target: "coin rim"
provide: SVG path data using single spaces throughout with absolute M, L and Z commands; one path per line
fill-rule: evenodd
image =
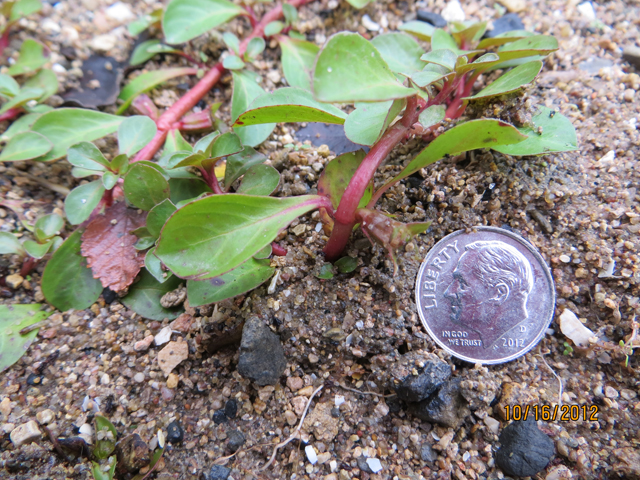
M 435 243 L 431 249 L 427 252 L 416 277 L 415 295 L 415 299 L 419 317 L 423 326 L 429 335 L 441 348 L 457 358 L 476 364 L 495 364 L 506 363 L 526 354 L 538 344 L 551 324 L 554 318 L 556 303 L 556 292 L 555 283 L 551 274 L 551 270 L 539 252 L 530 242 L 519 235 L 508 230 L 497 227 L 483 226 L 471 227 L 473 232 L 484 231 L 495 233 L 507 236 L 520 243 L 531 252 L 535 259 L 539 262 L 551 288 L 551 307 L 549 317 L 540 332 L 528 347 L 508 357 L 494 360 L 484 360 L 467 357 L 447 347 L 445 343 L 441 341 L 431 329 L 425 320 L 420 300 L 420 279 L 427 265 L 426 261 L 430 253 L 436 245 L 450 238 L 470 233 L 464 229 L 459 230 L 447 235 Z

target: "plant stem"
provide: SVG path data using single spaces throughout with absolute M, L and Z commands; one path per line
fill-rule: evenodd
M 21 107 L 13 107 L 15 108 L 11 108 L 2 114 L 0 116 L 0 121 L 11 120 L 18 116 L 18 115 L 24 111 Z
M 151 160 L 155 154 L 162 146 L 170 129 L 210 91 L 220 79 L 225 70 L 220 61 L 206 73 L 196 84 L 193 88 L 162 114 L 156 122 L 158 129 L 156 134 L 150 143 L 146 146 L 132 159 L 131 163 L 143 160 Z M 264 15 L 264 16 L 255 26 L 251 34 L 240 43 L 240 57 L 244 53 L 250 40 L 255 37 L 263 37 L 266 25 L 282 17 L 283 13 L 282 5 L 278 5 Z M 290 0 L 288 3 L 297 8 L 314 0 Z
M 372 180 L 378 168 L 395 146 L 403 140 L 413 124 L 417 122 L 422 108 L 418 102 L 417 96 L 408 97 L 406 108 L 401 121 L 389 128 L 382 137 L 372 148 L 360 164 L 344 193 L 334 216 L 334 227 L 329 240 L 324 250 L 326 258 L 330 261 L 337 259 L 344 249 L 347 243 L 355 222 L 355 213 L 359 203 L 367 187 Z

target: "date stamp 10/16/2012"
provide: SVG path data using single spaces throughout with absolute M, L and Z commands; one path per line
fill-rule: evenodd
M 504 406 L 506 421 L 526 421 L 530 416 L 537 421 L 540 420 L 548 422 L 576 422 L 581 420 L 587 422 L 594 422 L 598 421 L 599 406 L 595 405 L 517 405 L 510 406 Z

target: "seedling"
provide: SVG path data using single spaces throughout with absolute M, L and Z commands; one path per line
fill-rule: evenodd
M 42 8 L 42 4 L 40 0 L 8 0 L 3 2 L 0 8 L 0 16 L 4 17 L 3 28 L 0 32 L 0 56 L 9 44 L 9 36 L 11 28 L 22 18 L 26 17 L 31 14 L 39 12 Z

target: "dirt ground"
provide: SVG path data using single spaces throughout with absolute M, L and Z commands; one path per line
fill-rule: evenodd
M 246 295 L 217 305 L 214 309 L 187 309 L 197 322 L 189 334 L 172 334 L 189 342 L 189 358 L 177 367 L 168 382 L 158 365 L 159 346 L 138 353 L 133 346 L 149 335 L 155 335 L 169 322 L 145 321 L 116 300 L 107 305 L 103 298 L 86 311 L 55 312 L 23 358 L 0 377 L 0 479 L 92 479 L 89 461 L 62 462 L 47 437 L 14 449 L 8 433 L 48 409 L 54 414 L 47 427 L 54 438 L 72 436 L 100 410 L 123 435 L 135 432 L 148 442 L 175 420 L 185 430 L 182 443 L 169 444 L 156 479 L 207 479 L 215 460 L 225 464 L 234 479 L 494 479 L 506 477 L 495 464 L 499 433 L 507 424 L 502 406 L 558 404 L 598 406 L 598 421 L 540 421 L 540 429 L 554 441 L 556 456 L 535 478 L 640 478 L 640 364 L 637 353 L 626 360 L 616 345 L 632 333 L 632 320 L 640 313 L 640 223 L 639 160 L 640 76 L 620 55 L 623 47 L 640 43 L 640 3 L 615 0 L 594 5 L 596 21 L 582 14 L 577 1 L 503 1 L 517 10 L 528 30 L 557 36 L 561 49 L 548 58 L 536 85 L 526 92 L 526 108 L 544 105 L 564 113 L 577 128 L 579 152 L 519 159 L 484 150 L 441 161 L 388 192 L 379 207 L 405 221 L 434 220 L 430 231 L 411 242 L 399 257 L 399 274 L 395 277 L 386 253 L 356 233 L 347 253 L 360 261 L 356 271 L 326 280 L 317 279 L 325 239 L 313 214 L 294 222 L 280 241 L 289 253 L 277 261 L 281 277 L 272 294 L 265 285 Z M 444 235 L 480 224 L 510 229 L 536 246 L 552 269 L 557 291 L 556 317 L 539 346 L 511 363 L 485 367 L 459 362 L 437 348 L 419 323 L 413 295 L 416 274 L 427 251 Z M 99 48 L 94 39 L 100 34 L 115 37 L 105 52 L 123 62 L 135 41 L 123 26 L 128 20 L 114 20 L 105 13 L 111 0 L 46 1 L 43 14 L 20 22 L 20 30 L 11 36 L 10 55 L 29 36 L 46 43 L 63 88 L 76 84 L 82 61 Z M 453 376 L 467 382 L 465 396 L 472 411 L 458 428 L 447 428 L 413 418 L 389 388 L 390 371 L 403 353 L 434 353 L 454 367 Z M 401 22 L 414 19 L 418 8 L 441 13 L 445 1 L 378 1 L 357 12 L 344 2 L 319 0 L 301 9 L 298 28 L 319 45 L 335 31 L 350 30 L 370 35 L 364 13 L 384 31 L 394 31 Z M 257 316 L 280 336 L 288 363 L 285 374 L 277 385 L 260 387 L 238 375 L 238 343 L 210 352 L 205 347 L 251 316 Z M 64 161 L 48 165 L 29 163 L 0 165 L 0 197 L 25 202 L 27 220 L 63 207 L 63 197 L 33 178 L 68 187 L 76 185 Z M 314 192 L 316 178 L 308 166 L 329 160 L 312 148 L 290 155 L 295 128 L 281 125 L 262 148 L 283 172 L 282 193 Z M 601 339 L 599 347 L 567 351 L 556 319 L 567 308 Z M 38 285 L 43 265 L 19 289 L 0 288 L 0 302 L 7 304 L 44 302 Z M 255 66 L 268 90 L 284 85 L 277 63 L 279 49 L 272 44 Z M 300 437 L 281 449 L 270 467 L 260 472 L 276 444 L 288 438 L 299 421 L 308 398 L 319 385 L 325 386 L 314 399 Z M 376 181 L 394 174 L 422 148 L 416 139 L 398 148 Z M 494 20 L 506 12 L 502 6 L 484 1 L 462 2 L 467 19 Z M 159 107 L 169 106 L 181 93 L 183 78 L 156 89 L 151 95 Z M 222 50 L 220 39 L 205 36 L 191 43 L 213 58 Z M 231 94 L 230 76 L 224 77 L 205 101 L 228 101 Z M 0 208 L 0 231 L 20 230 L 14 211 Z M 134 16 L 153 10 L 154 1 L 126 2 Z M 145 65 L 148 70 L 186 62 L 169 56 Z M 0 256 L 0 276 L 16 272 L 18 264 Z M 370 474 L 365 458 L 379 458 L 383 470 Z M 320 460 L 313 466 L 305 455 L 305 445 L 312 445 Z M 229 25 L 237 34 L 246 33 L 249 24 L 237 19 Z M 237 431 L 245 441 L 234 457 L 221 462 L 239 444 Z M 114 148 L 112 138 L 95 142 L 103 148 Z M 236 404 L 236 416 L 218 413 Z M 230 113 L 228 103 L 221 110 L 222 118 Z

